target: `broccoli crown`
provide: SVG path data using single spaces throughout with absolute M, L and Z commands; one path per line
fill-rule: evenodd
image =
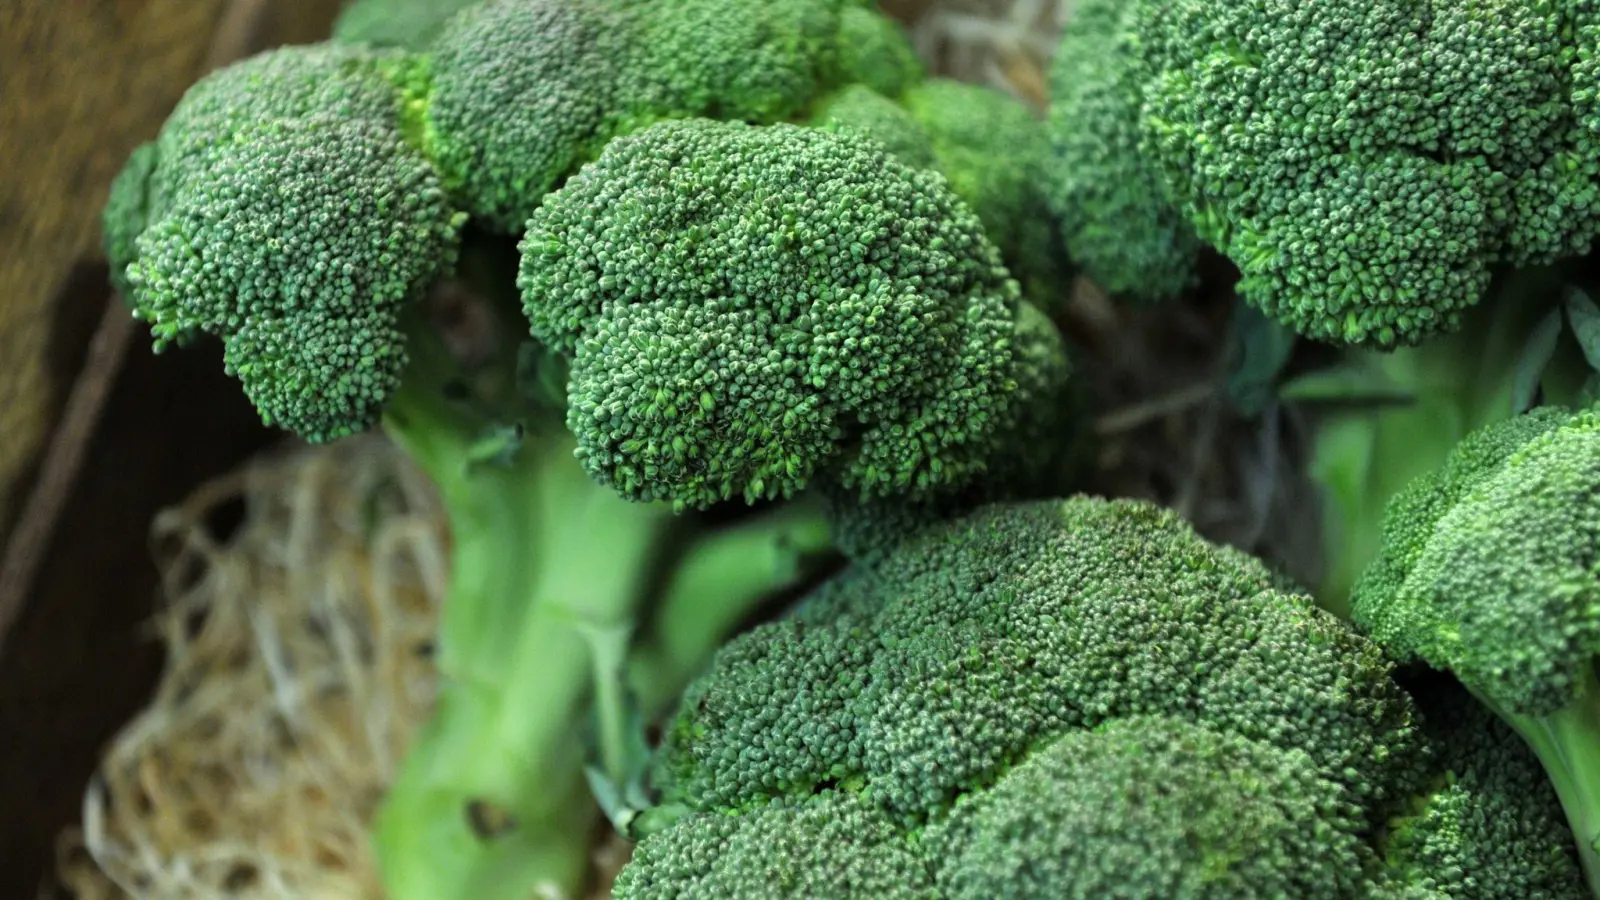
M 119 200 L 108 213 L 108 232 L 135 314 L 150 323 L 158 346 L 200 331 L 223 338 L 228 363 L 265 419 L 319 442 L 370 427 L 394 388 L 407 358 L 395 338 L 395 315 L 452 265 L 464 217 L 452 209 L 434 167 L 407 139 L 402 108 L 422 76 L 401 56 L 326 46 L 273 51 L 221 71 L 195 85 L 178 106 L 152 149 L 135 154 L 119 183 Z
M 1050 73 L 1051 106 L 1047 126 L 1054 162 L 1046 182 L 1047 198 L 1069 255 L 1098 285 L 1115 295 L 1144 300 L 1160 300 L 1175 296 L 1197 283 L 1196 259 L 1200 244 L 1192 229 L 1168 200 L 1158 171 L 1141 151 L 1139 113 L 1144 87 L 1138 60 L 1138 37 L 1130 25 L 1142 0 L 1079 0 L 1061 39 Z
M 616 900 L 764 900 L 775 897 L 828 898 L 832 900 L 933 900 L 931 876 L 919 855 L 882 811 L 857 794 L 831 791 L 800 798 L 779 798 L 736 817 L 719 814 L 695 815 L 642 842 L 612 888 Z
M 1575 77 L 1574 31 L 1586 16 L 1573 4 L 1462 0 L 1424 4 L 1395 0 L 1374 3 L 1189 0 L 1134 0 L 1123 9 L 1118 58 L 1103 67 L 1131 73 L 1118 122 L 1133 120 L 1141 157 L 1157 170 L 1166 195 L 1200 237 L 1227 255 L 1241 269 L 1240 294 L 1259 309 L 1313 338 L 1379 346 L 1413 343 L 1458 326 L 1461 312 L 1479 301 L 1497 264 L 1528 265 L 1586 251 L 1600 224 L 1600 150 L 1578 107 L 1593 91 Z M 1072 129 L 1074 97 L 1068 95 L 1063 128 Z
M 1358 837 L 1362 824 L 1341 798 L 1339 786 L 1325 777 L 1306 754 L 1179 719 L 1145 717 L 1115 720 L 1099 730 L 1069 732 L 1027 758 L 987 790 L 963 797 L 947 818 L 928 828 L 922 839 L 928 859 L 936 861 L 941 900 L 1037 900 L 1119 898 L 1228 898 L 1251 897 L 1344 898 L 1359 897 L 1372 853 Z
M 507 233 L 517 233 L 546 192 L 599 149 L 618 127 L 624 71 L 639 54 L 634 24 L 598 0 L 486 0 L 450 19 L 434 42 L 430 53 L 435 74 L 426 109 L 438 164 L 463 207 L 488 227 Z
M 1056 288 L 1061 278 L 1056 253 L 1058 238 L 1047 203 L 1052 151 L 1044 123 L 1024 104 L 990 88 L 946 79 L 930 79 L 909 89 L 903 102 L 929 135 L 938 167 L 950 182 L 951 189 L 972 207 L 1013 272 L 1036 297 L 1035 282 L 1044 289 Z
M 1600 643 L 1600 426 L 1600 412 L 1548 407 L 1483 429 L 1462 442 L 1441 470 L 1418 479 L 1391 502 L 1385 514 L 1381 553 L 1357 583 L 1353 600 L 1354 617 L 1396 655 L 1419 657 L 1434 667 L 1450 670 L 1501 709 L 1524 715 L 1550 714 L 1574 701 L 1578 684 L 1587 683 Z
M 792 0 L 755 4 L 733 0 L 486 0 L 452 18 L 432 44 L 434 87 L 427 100 L 427 116 L 439 165 L 465 208 L 490 229 L 519 234 L 546 194 L 614 137 L 659 119 L 699 116 L 770 121 L 797 113 L 824 89 L 838 27 L 838 0 Z
M 1176 515 L 1143 502 L 1079 499 L 991 506 L 909 538 L 873 566 L 857 566 L 820 587 L 792 618 L 759 626 L 723 647 L 710 670 L 687 692 L 660 754 L 658 780 L 669 795 L 701 810 L 739 809 L 772 797 L 840 785 L 864 791 L 902 823 L 922 822 L 965 793 L 983 788 L 1037 745 L 1060 735 L 1135 715 L 1165 715 L 1305 755 L 1342 790 L 1340 802 L 1362 806 L 1409 789 L 1418 772 L 1420 747 L 1409 700 L 1389 678 L 1389 665 L 1376 647 L 1303 598 L 1278 592 L 1266 567 L 1241 553 L 1209 545 Z
M 1382 844 L 1391 883 L 1411 886 L 1431 896 L 1480 900 L 1583 900 L 1587 893 L 1562 808 L 1538 760 L 1517 733 L 1456 684 L 1433 678 L 1428 684 L 1407 684 L 1422 711 L 1437 776 L 1388 825 Z
M 483 0 L 355 0 L 344 6 L 334 24 L 331 36 L 333 40 L 344 43 L 415 50 L 425 49 L 452 15 Z
M 910 167 L 936 169 L 938 164 L 930 135 L 904 106 L 863 84 L 849 85 L 829 95 L 818 104 L 811 121 L 814 126 L 830 130 L 850 130 L 869 137 L 881 144 L 892 156 Z
M 613 143 L 539 207 L 524 238 L 519 285 L 535 338 L 572 358 L 568 419 L 587 470 L 626 496 L 700 507 L 725 499 L 790 496 L 822 473 L 863 496 L 929 496 L 981 474 L 1009 415 L 1018 374 L 1013 349 L 1020 297 L 977 219 L 935 173 L 906 168 L 867 138 L 782 124 L 765 127 L 695 119 L 663 123 Z
M 926 71 L 901 25 L 866 4 L 852 3 L 841 10 L 837 45 L 839 80 L 846 83 L 859 83 L 886 97 L 895 98 L 924 77 Z

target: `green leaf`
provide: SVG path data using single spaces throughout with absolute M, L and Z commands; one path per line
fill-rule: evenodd
M 1252 417 L 1259 414 L 1274 397 L 1274 386 L 1291 356 L 1297 339 L 1294 332 L 1241 301 L 1237 304 L 1232 322 L 1233 364 L 1227 380 L 1227 393 L 1236 409 L 1245 416 Z
M 1587 361 L 1592 369 L 1600 373 L 1600 307 L 1583 291 L 1574 287 L 1569 287 L 1566 292 L 1566 310 L 1570 324 Z
M 1557 308 L 1545 316 L 1530 334 L 1515 365 L 1511 402 L 1511 415 L 1519 415 L 1534 406 L 1544 373 L 1555 352 L 1562 329 L 1561 311 Z
M 1352 363 L 1317 370 L 1303 374 L 1282 384 L 1277 392 L 1280 399 L 1309 404 L 1335 404 L 1357 406 L 1384 406 L 1403 405 L 1414 401 L 1414 395 L 1379 370 L 1359 363 Z

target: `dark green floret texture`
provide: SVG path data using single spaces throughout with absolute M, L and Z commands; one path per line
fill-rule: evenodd
M 1418 897 L 1473 898 L 1477 900 L 1583 900 L 1588 896 L 1561 806 L 1539 761 L 1516 732 L 1447 677 L 1408 678 L 1407 686 L 1421 708 L 1433 758 L 1431 782 L 1386 824 L 1382 841 L 1388 877 L 1393 884 L 1409 886 Z
M 628 497 L 700 508 L 724 499 L 790 497 L 821 473 L 862 496 L 930 496 L 981 474 L 1012 408 L 1019 295 L 980 223 L 936 173 L 905 167 L 864 137 L 781 124 L 764 128 L 698 119 L 664 123 L 609 144 L 602 156 L 545 199 L 524 237 L 520 288 L 534 337 L 572 358 L 568 423 L 579 441 L 579 458 L 593 475 Z
M 1600 646 L 1600 414 L 1544 407 L 1478 432 L 1462 442 L 1442 469 L 1417 480 L 1393 500 L 1385 513 L 1383 550 L 1354 589 L 1354 614 L 1391 652 L 1455 672 L 1463 681 L 1509 710 L 1538 715 L 1564 707 L 1593 679 L 1592 664 Z
M 1229 258 L 1240 270 L 1239 293 L 1262 311 L 1311 338 L 1380 347 L 1410 344 L 1458 327 L 1462 312 L 1481 300 L 1497 267 L 1541 264 L 1588 251 L 1600 222 L 1600 172 L 1593 89 L 1595 11 L 1590 4 L 1467 0 L 1291 3 L 1280 0 L 1088 0 L 1066 32 L 1056 66 L 1053 120 L 1059 159 L 1058 210 L 1067 217 L 1067 248 L 1113 291 L 1155 297 L 1172 293 L 1177 277 L 1188 230 Z M 1140 280 L 1134 256 L 1168 260 Z M 1120 229 L 1132 235 L 1128 253 L 1107 245 Z
M 1359 895 L 1368 851 L 1357 836 L 1360 828 L 1335 784 L 1326 778 L 1307 755 L 1186 721 L 1158 717 L 1115 720 L 1099 730 L 1070 732 L 1030 756 L 991 788 L 958 802 L 948 818 L 929 828 L 923 838 L 929 860 L 936 860 L 941 900 L 1096 900 L 1107 897 L 1208 898 L 1223 900 L 1242 897 L 1347 898 Z
M 824 98 L 818 105 L 812 119 L 812 125 L 829 130 L 849 130 L 871 138 L 879 143 L 894 157 L 906 165 L 919 168 L 938 168 L 932 140 L 924 128 L 903 105 L 862 84 L 852 84 Z
M 1417 767 L 1417 737 L 1410 701 L 1389 678 L 1388 665 L 1377 648 L 1302 598 L 1277 592 L 1265 567 L 1246 556 L 1209 546 L 1175 515 L 1141 502 L 1082 499 L 992 506 L 906 542 L 875 566 L 855 568 L 818 589 L 793 618 L 759 627 L 724 646 L 711 671 L 688 692 L 665 745 L 661 772 L 670 793 L 702 808 L 738 808 L 771 796 L 806 793 L 832 783 L 858 786 L 903 822 L 922 821 L 963 793 L 986 785 L 1043 740 L 1131 715 L 1166 715 L 1306 754 L 1356 805 L 1387 796 Z
M 901 25 L 859 0 L 849 0 L 839 17 L 838 56 L 839 81 L 858 83 L 886 97 L 895 98 L 924 77 L 926 70 Z

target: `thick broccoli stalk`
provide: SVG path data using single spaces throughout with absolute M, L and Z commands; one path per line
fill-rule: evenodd
M 960 488 L 982 475 L 992 458 L 1008 451 L 997 438 L 1013 412 L 1023 359 L 1017 352 L 1020 294 L 978 220 L 935 173 L 905 167 L 868 138 L 782 124 L 765 127 L 695 119 L 662 123 L 611 144 L 537 209 L 522 243 L 520 287 L 535 338 L 572 358 L 569 419 L 585 468 L 626 496 L 700 509 L 723 500 L 791 497 L 815 482 L 828 479 L 863 498 L 926 498 Z
M 560 424 L 560 404 L 525 419 L 526 434 L 503 448 L 486 435 L 479 406 L 506 390 L 504 363 L 486 372 L 462 371 L 425 328 L 412 335 L 413 365 L 384 415 L 384 427 L 438 484 L 452 527 L 452 575 L 436 652 L 445 687 L 433 715 L 415 739 L 375 822 L 376 845 L 386 888 L 396 898 L 575 897 L 589 873 L 589 846 L 601 813 L 590 796 L 584 768 L 591 758 L 619 785 L 627 780 L 625 686 L 631 678 L 644 714 L 658 713 L 757 602 L 803 575 L 806 560 L 826 547 L 827 531 L 816 517 L 795 509 L 760 515 L 720 529 L 701 529 L 667 509 L 630 503 L 590 480 L 572 458 L 573 441 Z
M 1348 898 L 1376 885 L 1383 869 L 1369 838 L 1391 807 L 1422 790 L 1427 773 L 1419 722 L 1378 648 L 1303 598 L 1278 592 L 1266 567 L 1242 554 L 1206 543 L 1174 515 L 1143 502 L 1077 499 L 989 506 L 906 539 L 868 565 L 858 564 L 820 587 L 787 619 L 758 626 L 729 642 L 685 694 L 658 755 L 655 783 L 678 820 L 645 839 L 616 885 L 618 898 L 803 897 L 868 898 L 884 878 L 900 875 L 893 897 L 1130 898 L 1281 896 Z
M 1078 220 L 1068 226 L 1068 247 L 1117 259 L 1091 238 L 1115 234 L 1125 220 L 1112 214 L 1135 210 L 1135 248 L 1163 232 L 1143 225 L 1173 215 L 1240 268 L 1239 292 L 1250 304 L 1311 338 L 1384 348 L 1415 343 L 1459 327 L 1462 314 L 1482 298 L 1497 267 L 1544 264 L 1585 252 L 1600 228 L 1600 164 L 1592 122 L 1593 90 L 1583 76 L 1592 53 L 1593 4 L 1473 0 L 1285 3 L 1273 0 L 1090 0 L 1067 30 L 1056 80 L 1063 213 Z M 1165 278 L 1137 279 L 1138 271 L 1111 266 L 1111 274 L 1133 277 L 1140 293 L 1161 294 Z M 1138 203 L 1106 202 L 1103 190 L 1130 193 Z
M 1397 658 L 1418 660 L 1452 673 L 1525 739 L 1547 771 L 1569 819 L 1591 886 L 1600 891 L 1600 686 L 1594 673 L 1600 646 L 1600 430 L 1600 411 L 1544 407 L 1466 437 L 1439 470 L 1415 480 L 1390 503 L 1384 518 L 1382 549 L 1354 588 L 1353 617 Z
M 1380 843 L 1390 885 L 1405 885 L 1432 896 L 1469 897 L 1479 900 L 1581 900 L 1589 897 L 1561 806 L 1538 761 L 1517 734 L 1452 679 L 1432 673 L 1407 673 L 1405 684 L 1423 712 L 1424 727 L 1433 755 L 1431 783 L 1387 822 Z

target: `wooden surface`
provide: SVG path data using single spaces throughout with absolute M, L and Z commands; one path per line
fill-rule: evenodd
M 98 219 L 108 186 L 132 147 L 154 135 L 173 104 L 224 46 L 234 46 L 233 57 L 265 45 L 314 40 L 325 34 L 338 0 L 0 0 L 0 202 L 0 478 L 0 544 L 38 479 L 40 450 L 57 430 L 63 401 L 90 358 L 90 339 L 104 316 L 110 293 L 99 251 Z M 269 439 L 232 380 L 225 377 L 216 345 L 155 357 L 141 327 L 116 355 L 126 359 L 83 437 L 83 467 L 61 492 L 58 524 L 40 550 L 36 577 L 0 662 L 0 873 L 0 897 L 29 899 L 51 861 L 55 834 L 77 818 L 79 799 L 104 741 L 144 702 L 160 664 L 159 650 L 141 633 L 156 594 L 146 535 L 154 511 L 183 497 L 197 482 L 230 468 Z M 241 28 L 240 6 L 256 2 L 245 34 L 217 34 Z

